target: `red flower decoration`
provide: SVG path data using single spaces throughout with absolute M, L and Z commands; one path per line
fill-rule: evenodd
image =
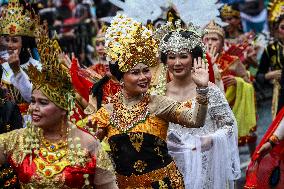
M 16 31 L 16 26 L 15 25 L 11 25 L 9 28 L 11 34 L 14 34 Z
M 51 172 L 48 168 L 45 172 L 46 177 L 47 176 L 50 176 L 51 174 Z

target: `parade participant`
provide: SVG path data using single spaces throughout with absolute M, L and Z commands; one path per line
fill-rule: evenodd
M 240 166 L 237 143 L 237 125 L 233 114 L 223 94 L 218 87 L 211 83 L 208 95 L 209 100 L 208 105 L 208 110 L 205 122 L 204 127 L 200 128 L 186 128 L 174 123 L 170 124 L 167 143 L 170 155 L 173 157 L 179 169 L 183 173 L 185 184 L 185 188 L 197 189 L 198 188 L 225 188 L 230 185 L 232 189 L 234 185 L 234 181 L 240 177 Z M 196 103 L 197 91 L 193 90 L 197 87 L 195 82 L 196 76 L 192 70 L 194 60 L 198 58 L 205 58 L 205 47 L 202 41 L 201 36 L 195 28 L 189 26 L 184 28 L 168 26 L 169 30 L 162 26 L 159 30 L 164 30 L 165 35 L 162 38 L 160 43 L 161 59 L 163 63 L 167 64 L 169 71 L 173 74 L 173 79 L 166 85 L 166 95 L 172 99 L 180 102 L 186 107 L 193 108 Z M 218 178 L 214 176 L 219 174 Z
M 90 118 L 98 128 L 97 136 L 102 139 L 107 135 L 112 157 L 115 164 L 117 176 L 117 180 L 119 188 L 174 188 L 179 189 L 184 187 L 182 176 L 176 166 L 168 152 L 166 143 L 167 131 L 169 122 L 173 122 L 178 123 L 186 127 L 199 127 L 203 126 L 207 108 L 208 75 L 205 64 L 200 60 L 196 61 L 193 68 L 195 72 L 195 80 L 197 87 L 197 102 L 195 108 L 188 108 L 184 107 L 179 103 L 162 96 L 147 94 L 151 79 L 151 74 L 149 67 L 156 65 L 159 61 L 157 57 L 158 49 L 158 44 L 152 37 L 150 32 L 138 22 L 124 15 L 118 14 L 112 21 L 111 25 L 106 32 L 106 51 L 109 58 L 115 63 L 111 69 L 112 73 L 122 84 L 122 90 L 114 96 L 110 103 L 104 106 L 93 115 Z
M 256 126 L 256 115 L 254 93 L 254 89 L 252 84 L 249 79 L 247 72 L 244 65 L 240 61 L 238 57 L 227 54 L 223 49 L 224 43 L 224 30 L 212 20 L 204 29 L 203 41 L 210 49 L 215 48 L 218 55 L 215 64 L 218 66 L 222 80 L 223 81 L 227 100 L 229 104 L 232 109 L 237 121 L 238 129 L 239 145 L 250 144 L 250 151 L 252 155 L 255 147 L 256 137 L 254 133 Z
M 31 65 L 28 68 L 28 74 L 33 84 L 32 101 L 31 100 L 30 110 L 32 117 L 32 121 L 27 124 L 27 128 L 17 130 L 0 135 L 0 165 L 8 161 L 15 170 L 22 188 L 98 188 L 117 188 L 112 164 L 105 151 L 103 151 L 98 140 L 87 132 L 79 129 L 72 123 L 67 120 L 73 113 L 75 96 L 72 87 L 71 79 L 64 59 L 60 58 L 61 50 L 57 41 L 49 40 L 46 33 L 41 32 L 41 36 L 38 42 L 38 47 L 41 58 L 42 66 L 42 71 L 37 70 L 35 66 Z
M 246 183 L 244 188 L 249 189 L 266 189 L 273 188 L 278 189 L 283 188 L 284 182 L 283 170 L 284 164 L 283 165 L 284 153 L 284 147 L 283 149 L 284 141 L 284 106 L 278 114 L 265 134 L 259 145 L 257 147 L 252 157 L 252 159 L 248 167 L 246 175 Z
M 13 130 L 22 128 L 23 123 L 22 122 L 22 118 L 21 113 L 16 103 L 12 102 L 13 101 L 8 100 L 6 93 L 7 91 L 0 86 L 0 134 L 8 132 Z M 17 188 L 18 186 L 17 178 L 13 170 L 9 165 L 10 164 L 5 164 L 1 166 L 0 167 L 0 186 L 3 188 Z M 0 66 L 0 76 L 1 76 L 3 72 L 3 71 Z
M 272 22 L 275 29 L 275 34 L 274 32 L 275 39 L 273 43 L 269 44 L 263 52 L 256 77 L 257 80 L 262 84 L 268 81 L 273 82 L 273 88 L 272 109 L 272 117 L 274 118 L 276 115 L 278 107 L 277 106 L 279 98 L 280 83 L 279 83 L 281 76 L 281 69 L 283 68 L 284 54 L 283 56 L 284 46 L 284 15 L 283 10 L 284 2 L 275 0 L 270 3 L 269 12 L 269 21 Z
M 38 16 L 32 11 L 28 4 L 24 3 L 21 3 L 17 0 L 10 0 L 7 8 L 3 10 L 2 15 L 0 19 L 0 28 L 1 42 L 6 48 L 8 52 L 8 57 L 4 58 L 6 59 L 0 58 L 4 71 L 1 82 L 9 89 L 9 94 L 12 100 L 20 104 L 24 102 L 24 100 L 29 102 L 31 99 L 31 93 L 32 87 L 28 77 L 23 70 L 25 68 L 30 64 L 36 65 L 39 70 L 41 66 L 39 62 L 34 59 L 38 59 L 38 55 L 36 51 L 36 43 L 34 38 L 35 34 L 35 30 L 39 20 Z M 24 107 L 24 104 L 20 105 Z
M 220 16 L 223 22 L 227 23 L 228 24 L 225 28 L 225 38 L 228 39 L 235 39 L 239 37 L 239 36 L 243 34 L 243 30 L 242 30 L 240 14 L 239 10 L 234 6 L 226 4 L 222 6 L 222 7 L 220 10 Z

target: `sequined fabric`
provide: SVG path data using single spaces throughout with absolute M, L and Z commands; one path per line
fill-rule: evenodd
M 86 183 L 86 175 L 88 174 L 89 185 L 85 185 L 88 189 L 94 187 L 93 182 L 95 175 L 96 168 L 100 168 L 108 171 L 113 172 L 112 164 L 105 151 L 101 150 L 101 148 L 97 150 L 96 155 L 92 155 L 86 151 L 84 154 L 85 160 L 86 158 L 86 163 L 82 166 L 76 163 L 74 166 L 69 163 L 64 166 L 63 169 L 57 172 L 51 177 L 47 177 L 45 174 L 46 172 L 38 170 L 49 163 L 51 162 L 46 162 L 40 161 L 41 165 L 36 165 L 35 160 L 40 158 L 33 153 L 23 156 L 23 154 L 25 143 L 25 137 L 28 133 L 27 134 L 27 129 L 19 129 L 11 132 L 0 135 L 0 150 L 5 152 L 4 157 L 0 155 L 0 162 L 4 162 L 6 158 L 17 174 L 21 187 L 26 189 L 43 188 L 49 189 L 76 188 L 82 188 Z M 71 152 L 67 148 L 67 155 L 61 160 L 68 163 L 68 154 Z

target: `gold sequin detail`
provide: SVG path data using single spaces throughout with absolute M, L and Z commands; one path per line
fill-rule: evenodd
M 143 133 L 130 133 L 128 134 L 131 144 L 132 142 L 133 147 L 135 148 L 137 152 L 141 152 L 140 151 L 144 138 Z
M 119 188 L 137 189 L 138 188 L 152 189 L 151 184 L 154 182 L 158 182 L 163 180 L 163 179 L 168 177 L 171 183 L 171 187 L 177 189 L 184 189 L 184 184 L 181 173 L 178 170 L 174 162 L 172 162 L 165 167 L 140 175 L 136 175 L 126 176 L 117 174 L 117 179 Z
M 141 172 L 142 173 L 145 169 L 147 167 L 147 163 L 141 160 L 137 160 L 139 161 L 136 161 L 133 167 L 134 167 L 134 168 L 137 172 Z
M 136 133 L 141 132 L 153 135 L 158 137 L 164 140 L 166 140 L 167 134 L 168 124 L 169 123 L 164 120 L 153 115 L 150 115 L 146 120 L 146 121 L 137 125 L 132 129 L 131 128 L 131 133 Z M 121 133 L 120 132 L 117 128 L 110 126 L 109 118 L 109 114 L 107 110 L 103 106 L 97 113 L 92 116 L 91 115 L 91 120 L 97 124 L 98 128 L 106 128 L 107 130 L 107 137 L 109 138 L 115 135 L 119 135 Z

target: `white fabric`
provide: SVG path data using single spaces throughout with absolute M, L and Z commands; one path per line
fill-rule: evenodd
M 239 155 L 237 143 L 237 125 L 233 114 L 224 96 L 217 86 L 212 86 L 209 91 L 209 100 L 207 116 L 204 127 L 191 129 L 181 127 L 181 126 L 171 123 L 168 133 L 168 146 L 169 152 L 173 157 L 179 169 L 183 173 L 185 184 L 186 189 L 223 189 L 228 187 L 233 188 L 233 182 L 241 177 Z M 192 100 L 194 107 L 195 99 Z
M 2 64 L 4 71 L 1 79 L 7 83 L 14 85 L 16 89 L 18 89 L 20 92 L 25 101 L 30 102 L 31 98 L 32 88 L 32 84 L 29 79 L 28 75 L 23 71 L 23 69 L 27 69 L 28 65 L 32 64 L 33 65 L 38 69 L 41 70 L 42 67 L 40 63 L 37 61 L 31 58 L 30 58 L 28 62 L 24 64 L 21 65 L 20 72 L 15 75 L 14 74 L 8 63 L 8 62 Z

